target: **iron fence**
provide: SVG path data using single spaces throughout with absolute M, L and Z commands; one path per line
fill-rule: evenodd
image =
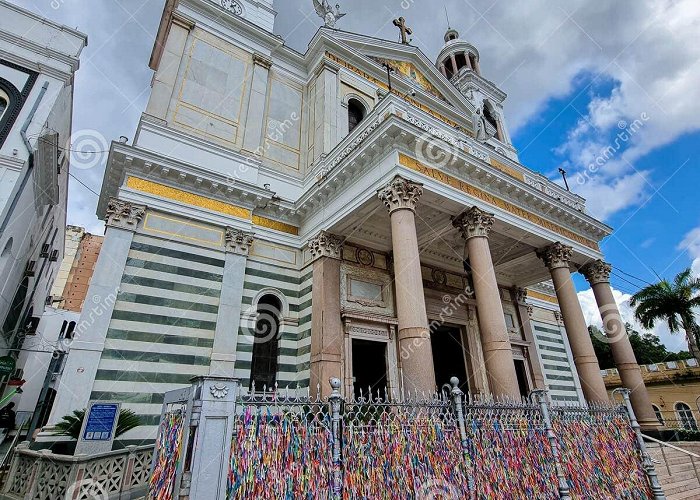
M 327 400 L 298 395 L 295 391 L 268 391 L 238 395 L 229 464 L 228 498 L 324 498 L 343 499 L 368 498 L 474 498 L 664 498 L 625 392 L 625 405 L 601 405 L 582 408 L 551 406 L 545 391 L 535 392 L 527 402 L 470 398 L 461 392 L 455 378 L 451 390 L 425 397 L 380 394 L 344 399 L 339 391 L 340 380 L 331 380 L 333 392 Z

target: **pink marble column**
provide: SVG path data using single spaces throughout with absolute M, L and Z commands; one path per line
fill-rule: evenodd
M 565 327 L 578 373 L 586 400 L 590 402 L 608 402 L 609 400 L 587 327 L 571 276 L 569 265 L 573 249 L 558 242 L 538 252 L 538 256 L 543 260 L 550 271 L 554 284 Z
M 416 391 L 431 394 L 436 390 L 432 350 L 428 325 L 415 223 L 415 213 L 416 205 L 423 192 L 422 185 L 397 176 L 387 186 L 378 192 L 378 196 L 388 209 L 390 214 L 394 263 L 394 273 L 398 322 L 398 337 L 399 359 L 402 371 L 403 387 L 408 393 Z
M 312 290 L 312 314 L 310 370 L 310 392 L 314 397 L 319 386 L 322 398 L 330 395 L 331 389 L 328 383 L 329 378 L 341 378 L 341 365 L 342 353 L 344 345 L 344 331 L 341 319 L 340 304 L 340 266 L 342 255 L 342 237 L 322 231 L 308 242 L 308 247 L 313 259 Z
M 659 427 L 659 422 L 653 410 L 652 404 L 639 367 L 617 305 L 610 286 L 610 273 L 613 267 L 601 260 L 595 260 L 579 269 L 591 286 L 603 321 L 603 326 L 606 336 L 604 340 L 610 344 L 612 354 L 623 386 L 631 390 L 630 399 L 637 419 L 642 427 L 648 429 L 655 429 Z
M 465 257 L 468 256 L 473 275 L 473 281 L 479 324 L 479 330 L 483 351 L 486 372 L 491 392 L 495 396 L 506 396 L 519 399 L 520 394 L 509 337 L 489 246 L 488 239 L 494 220 L 494 216 L 473 206 L 455 218 L 452 224 L 459 229 L 466 240 Z

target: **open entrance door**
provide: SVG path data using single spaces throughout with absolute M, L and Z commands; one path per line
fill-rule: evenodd
M 458 327 L 452 327 L 443 325 L 432 332 L 431 337 L 431 341 L 435 374 L 437 388 L 440 389 L 446 384 L 450 385 L 450 379 L 456 376 L 460 382 L 460 389 L 466 393 L 469 389 L 469 386 L 466 367 L 466 350 L 462 341 L 462 330 Z
M 377 397 L 378 392 L 381 397 L 384 397 L 387 386 L 387 376 L 386 343 L 353 338 L 352 342 L 353 388 L 356 400 L 361 395 L 366 398 L 368 397 L 368 392 L 371 391 L 373 397 Z

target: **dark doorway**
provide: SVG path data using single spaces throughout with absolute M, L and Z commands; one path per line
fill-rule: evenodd
M 521 396 L 526 397 L 529 395 L 530 389 L 527 376 L 526 369 L 525 360 L 514 360 L 515 368 L 520 392 Z
M 465 350 L 462 341 L 461 328 L 455 327 L 441 326 L 433 331 L 431 335 L 431 341 L 436 383 L 439 390 L 446 384 L 450 384 L 451 377 L 457 377 L 460 382 L 460 389 L 466 393 L 469 389 L 466 369 L 465 356 Z
M 355 398 L 359 398 L 361 393 L 366 399 L 370 390 L 371 390 L 373 397 L 377 397 L 378 390 L 380 396 L 384 397 L 385 391 L 387 387 L 387 375 L 386 344 L 381 342 L 376 342 L 358 339 L 353 339 L 352 344 L 352 364 L 354 381 L 353 386 Z

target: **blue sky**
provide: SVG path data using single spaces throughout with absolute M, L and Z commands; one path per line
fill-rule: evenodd
M 609 215 L 604 220 L 615 229 L 613 235 L 604 241 L 601 248 L 607 259 L 619 269 L 613 277 L 612 282 L 615 288 L 627 293 L 634 293 L 647 282 L 654 282 L 658 276 L 670 277 L 691 265 L 693 258 L 680 244 L 685 235 L 700 224 L 700 211 L 697 207 L 697 188 L 700 184 L 700 132 L 695 132 L 682 135 L 665 146 L 655 149 L 634 162 L 634 168 L 645 173 L 644 190 L 639 200 Z M 541 172 L 563 185 L 561 177 L 557 170 L 562 165 L 568 172 L 568 182 L 573 192 L 580 192 L 580 184 L 588 179 L 582 174 L 576 175 L 576 168 L 559 148 L 567 139 L 567 135 L 587 112 L 588 107 L 593 100 L 609 98 L 616 85 L 614 81 L 584 73 L 577 76 L 571 92 L 565 96 L 548 100 L 541 110 L 522 126 L 513 138 L 523 164 Z M 618 130 L 614 130 L 605 135 L 613 142 Z M 577 278 L 579 289 L 585 288 L 584 280 Z M 624 146 L 619 154 L 624 153 Z
M 617 230 L 602 246 L 607 260 L 617 267 L 613 282 L 624 319 L 632 319 L 627 297 L 646 281 L 654 281 L 655 272 L 667 278 L 691 264 L 700 274 L 700 212 L 696 207 L 700 118 L 700 43 L 700 4 L 695 0 L 566 0 L 533 0 L 517 3 L 505 0 L 338 0 L 347 15 L 339 23 L 338 28 L 394 41 L 398 36 L 391 20 L 402 15 L 415 32 L 411 41 L 433 60 L 439 52 L 448 23 L 442 11 L 448 9 L 450 25 L 480 50 L 482 75 L 506 92 L 505 117 L 523 164 L 559 180 L 556 170 L 561 165 L 568 171 L 572 189 L 588 199 L 588 209 Z M 165 0 L 91 0 L 89 10 L 81 0 L 10 0 L 52 19 L 87 32 L 90 38 L 76 80 L 73 147 L 92 149 L 122 135 L 132 138 L 141 112 L 145 109 L 152 75 L 147 63 Z M 103 227 L 94 214 L 104 166 L 105 154 L 99 160 L 72 158 L 73 173 L 82 183 L 70 182 L 68 223 L 82 225 L 99 234 Z M 302 52 L 322 22 L 314 13 L 312 0 L 275 0 L 278 16 L 274 30 L 292 47 Z M 589 321 L 601 322 L 586 282 L 576 277 L 580 300 Z M 615 136 L 637 121 L 642 125 L 592 172 L 589 167 L 616 141 Z M 654 330 L 671 349 L 683 348 L 682 338 L 669 336 L 662 326 Z

